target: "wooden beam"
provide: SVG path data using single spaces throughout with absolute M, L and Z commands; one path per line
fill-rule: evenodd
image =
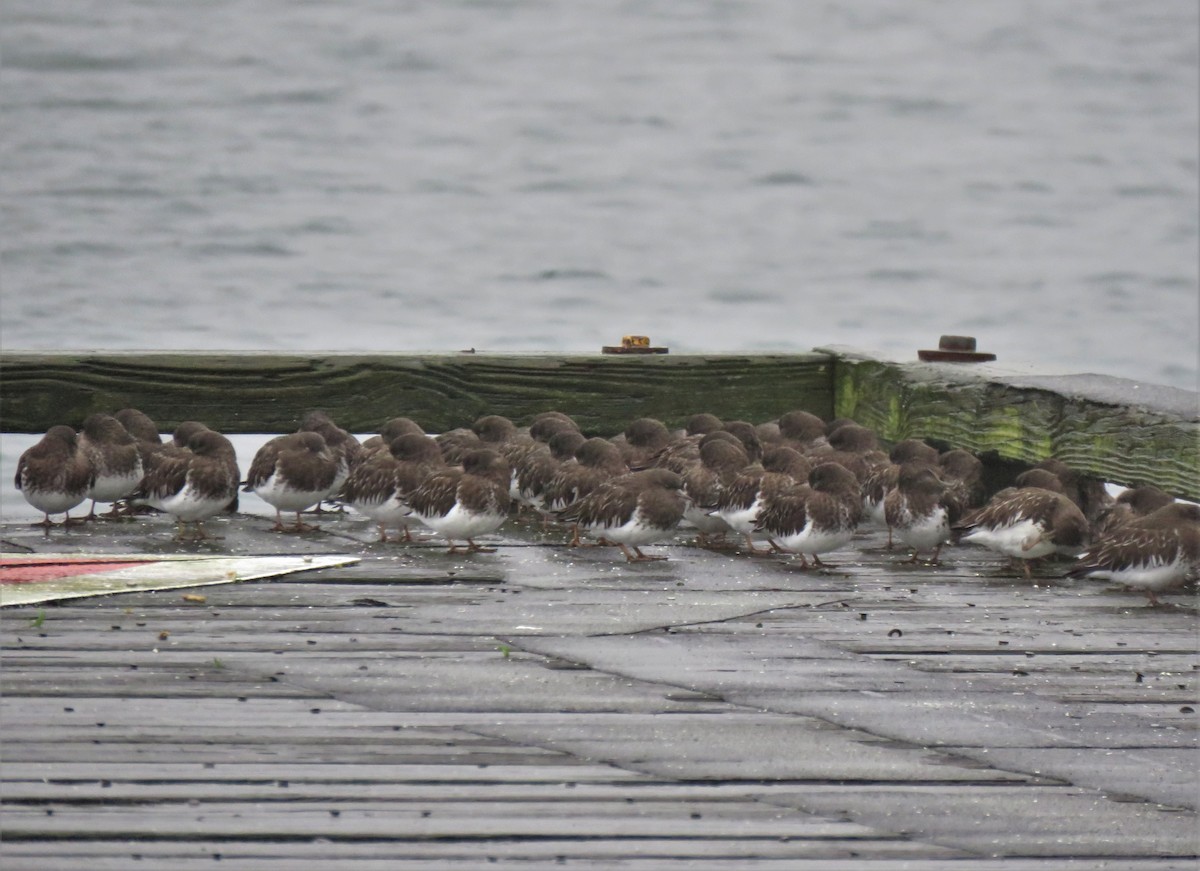
M 675 427 L 693 413 L 706 410 L 724 418 L 761 422 L 800 407 L 827 418 L 833 411 L 832 360 L 827 354 L 733 355 L 602 355 L 374 354 L 172 353 L 150 352 L 42 353 L 22 352 L 0 355 L 0 417 L 6 432 L 41 432 L 58 423 L 78 426 L 88 414 L 131 406 L 141 409 L 167 430 L 183 420 L 195 419 L 223 432 L 288 432 L 309 411 L 322 408 L 344 427 L 357 432 L 372 432 L 392 416 L 410 416 L 431 433 L 462 426 L 485 414 L 502 414 L 520 423 L 547 409 L 571 414 L 588 434 L 613 435 L 639 416 L 654 416 Z
M 977 452 L 995 469 L 1035 463 L 1053 455 L 1079 470 L 1118 484 L 1152 483 L 1183 498 L 1200 499 L 1200 405 L 1194 392 L 1096 375 L 1045 377 L 1017 374 L 988 364 L 894 363 L 840 347 L 803 354 L 723 355 L 660 355 L 326 354 L 109 352 L 61 353 L 18 352 L 0 355 L 0 419 L 3 431 L 38 433 L 59 422 L 78 426 L 88 414 L 134 405 L 152 416 L 166 430 L 190 418 L 229 433 L 291 431 L 306 412 L 322 408 L 349 430 L 372 433 L 391 416 L 410 416 L 432 433 L 466 425 L 483 414 L 501 414 L 523 423 L 539 412 L 557 408 L 574 416 L 589 435 L 615 435 L 637 416 L 655 416 L 676 427 L 698 411 L 759 423 L 800 407 L 825 418 L 850 417 L 875 430 L 886 443 L 913 436 Z
M 1098 375 L 1030 376 L 976 364 L 918 363 L 890 363 L 842 349 L 823 349 L 835 355 L 835 415 L 852 418 L 876 431 L 884 439 L 924 438 L 940 444 L 969 449 L 985 459 L 1032 464 L 1053 456 L 1078 470 L 1121 485 L 1153 484 L 1181 498 L 1200 499 L 1200 400 L 1195 392 Z

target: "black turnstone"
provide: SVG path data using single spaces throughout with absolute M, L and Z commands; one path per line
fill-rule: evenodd
M 782 443 L 804 453 L 826 444 L 826 423 L 818 416 L 802 409 L 796 409 L 780 416 L 777 424 Z
M 207 425 L 199 421 L 193 420 L 186 420 L 177 425 L 173 431 L 172 442 L 176 447 L 183 448 L 188 447 L 192 436 L 199 432 L 208 430 L 211 431 Z
M 317 432 L 304 431 L 273 438 L 258 449 L 251 463 L 243 491 L 255 493 L 275 509 L 276 522 L 271 531 L 284 532 L 303 532 L 318 528 L 302 521 L 299 514 L 332 494 L 339 471 L 339 461 L 329 449 L 323 437 Z M 296 515 L 295 525 L 284 527 L 281 514 L 285 511 Z
M 54 525 L 49 516 L 60 513 L 65 514 L 64 525 L 72 522 L 68 512 L 85 500 L 94 483 L 96 475 L 91 459 L 81 447 L 79 436 L 70 426 L 57 425 L 50 428 L 38 443 L 24 451 L 19 457 L 14 480 L 15 485 L 29 504 L 44 514 L 44 519 L 38 524 L 47 528 Z
M 140 451 L 144 468 L 149 465 L 148 458 L 162 449 L 163 440 L 156 423 L 148 415 L 136 408 L 124 408 L 117 411 L 113 415 L 136 440 Z
M 575 420 L 566 414 L 554 411 L 540 413 L 534 416 L 529 425 L 528 429 L 530 436 L 536 440 L 547 443 L 556 433 L 568 430 L 580 432 L 580 428 Z
M 585 440 L 576 451 L 574 461 L 565 461 L 543 492 L 544 511 L 556 516 L 605 482 L 627 474 L 630 470 L 616 445 L 602 437 L 593 437 Z M 581 542 L 579 524 L 572 523 L 571 546 L 578 546 Z
M 864 481 L 875 467 L 888 461 L 887 454 L 878 448 L 878 440 L 874 432 L 868 428 L 848 421 L 829 432 L 826 445 L 815 446 L 806 454 L 814 464 L 832 462 L 842 465 L 853 473 L 860 482 Z
M 165 453 L 143 479 L 137 490 L 129 497 L 131 502 L 140 500 L 175 517 L 178 524 L 177 539 L 208 539 L 202 524 L 207 518 L 223 511 L 236 498 L 239 478 L 233 446 L 224 435 L 202 427 L 189 438 L 186 448 Z M 195 528 L 192 536 L 185 535 L 189 523 Z
M 380 429 L 378 434 L 365 439 L 362 443 L 359 455 L 360 460 L 376 452 L 387 452 L 392 442 L 401 435 L 410 434 L 425 435 L 424 429 L 412 419 L 405 417 L 395 417 L 388 420 Z
M 1135 487 L 1127 488 L 1116 496 L 1114 503 L 1097 517 L 1093 524 L 1093 534 L 1098 536 L 1110 532 L 1134 519 L 1144 516 L 1175 501 L 1171 495 L 1154 485 L 1143 485 Z
M 611 440 L 616 444 L 625 463 L 632 470 L 648 469 L 653 463 L 653 458 L 672 441 L 672 433 L 660 420 L 643 416 L 629 423 L 621 434 Z
M 163 458 L 175 457 L 187 449 L 193 436 L 200 432 L 216 432 L 203 423 L 195 420 L 188 420 L 177 425 L 172 434 L 172 439 L 164 444 L 161 450 L 156 452 L 150 462 L 146 463 L 146 473 L 149 474 Z M 219 454 L 235 483 L 241 481 L 236 451 L 232 443 L 223 434 L 217 433 L 218 438 L 211 440 L 213 453 Z M 236 485 L 234 495 L 224 509 L 224 513 L 235 514 L 239 506 L 239 492 Z
M 950 485 L 940 478 L 935 466 L 928 462 L 927 458 L 921 457 L 902 464 L 899 468 L 895 486 L 887 492 L 884 502 L 884 516 L 888 528 L 901 542 L 913 551 L 909 562 L 917 563 L 922 552 L 931 551 L 930 565 L 938 564 L 941 547 L 951 539 L 950 525 L 958 520 L 959 510 Z
M 741 441 L 731 433 L 720 429 L 712 432 L 701 434 L 685 434 L 674 438 L 652 458 L 652 467 L 668 469 L 682 475 L 691 467 L 700 462 L 700 451 L 702 445 L 715 440 L 723 440 L 744 450 Z
M 869 466 L 861 483 L 863 510 L 863 519 L 880 526 L 886 524 L 884 503 L 888 493 L 897 486 L 901 468 L 906 463 L 921 463 L 931 466 L 937 463 L 939 455 L 937 449 L 918 439 L 905 439 L 894 444 L 888 453 L 887 460 Z M 889 531 L 889 548 L 891 544 L 891 536 Z
M 808 556 L 817 567 L 825 567 L 819 555 L 840 549 L 852 540 L 862 513 L 859 481 L 853 472 L 838 463 L 826 462 L 814 466 L 806 484 L 796 484 L 776 494 L 762 507 L 756 529 L 766 534 L 779 549 L 799 555 L 802 568 L 809 568 Z
M 793 448 L 782 445 L 769 448 L 761 460 L 744 467 L 734 480 L 719 497 L 716 511 L 735 533 L 742 536 L 749 554 L 762 555 L 780 551 L 778 546 L 768 538 L 768 548 L 761 550 L 755 545 L 753 535 L 757 532 L 760 513 L 779 493 L 787 491 L 797 484 L 805 483 L 813 468 L 809 460 Z
M 764 449 L 771 446 L 778 446 L 784 444 L 784 440 L 781 434 L 777 421 L 767 421 L 756 425 L 755 430 L 760 443 L 763 445 Z
M 485 447 L 484 443 L 474 431 L 465 427 L 458 427 L 438 434 L 435 438 L 441 449 L 444 461 L 449 465 L 460 465 L 465 454 Z
M 699 460 L 683 471 L 684 493 L 687 498 L 683 521 L 697 529 L 697 544 L 708 547 L 719 545 L 732 529 L 717 511 L 721 496 L 749 463 L 748 455 L 739 441 L 729 441 L 719 438 L 711 438 L 699 445 Z
M 708 412 L 700 412 L 689 416 L 684 423 L 684 434 L 690 436 L 698 435 L 702 436 L 722 429 L 724 424 L 720 417 Z
M 984 466 L 981 460 L 974 454 L 964 449 L 950 449 L 939 454 L 937 463 L 940 477 L 950 485 L 950 496 L 954 501 L 960 514 L 983 505 L 986 500 L 986 494 L 983 477 Z
M 686 500 L 682 493 L 683 478 L 667 469 L 651 469 L 634 472 L 601 485 L 563 512 L 563 519 L 578 524 L 583 531 L 618 546 L 629 562 L 664 560 L 666 556 L 650 556 L 641 551 L 641 547 L 671 539 L 683 516 Z
M 969 513 L 951 527 L 961 542 L 978 544 L 1002 554 L 1019 563 L 1027 579 L 1032 577 L 1031 561 L 1059 553 L 1078 553 L 1084 549 L 1090 526 L 1079 507 L 1062 493 L 1040 487 L 1021 487 L 999 492 L 984 506 Z
M 1144 516 L 1132 519 L 1097 540 L 1066 573 L 1069 577 L 1108 580 L 1145 592 L 1151 605 L 1158 605 L 1157 594 L 1172 589 L 1197 578 L 1200 573 L 1200 506 L 1193 503 L 1173 502 Z
M 496 414 L 488 414 L 480 417 L 473 421 L 470 428 L 476 434 L 486 447 L 497 449 L 501 446 L 518 438 L 522 433 L 512 420 L 504 416 Z
M 1047 470 L 1057 476 L 1063 485 L 1063 491 L 1080 509 L 1091 523 L 1095 519 L 1114 502 L 1113 497 L 1109 494 L 1102 481 L 1092 476 L 1080 472 L 1057 458 L 1052 457 L 1038 463 L 1034 468 Z
M 562 468 L 563 464 L 574 461 L 576 452 L 587 439 L 575 429 L 564 429 L 551 436 L 546 443 L 536 442 L 537 446 L 515 458 L 509 458 L 513 466 L 513 476 L 510 492 L 519 505 L 529 507 L 538 512 L 545 524 L 549 520 L 545 504 L 545 492 Z
M 1055 473 L 1043 468 L 1031 468 L 1020 473 L 1014 478 L 1012 490 L 1027 488 L 1039 488 L 1062 494 L 1067 495 L 1063 482 Z
M 519 428 L 509 418 L 499 415 L 486 415 L 475 420 L 471 427 L 481 441 L 481 446 L 495 450 L 505 459 L 511 469 L 510 494 L 520 509 L 528 504 L 520 499 L 518 479 L 520 472 L 531 458 L 543 459 L 549 454 L 546 442 L 534 438 L 527 429 Z M 555 420 L 555 425 L 575 434 L 582 442 L 582 437 L 566 424 Z M 542 430 L 543 435 L 549 436 L 547 430 Z
M 113 414 L 136 440 L 143 467 L 143 475 L 147 474 L 154 468 L 160 457 L 166 453 L 183 449 L 175 447 L 173 443 L 164 443 L 157 424 L 148 415 L 136 408 L 123 408 Z M 134 504 L 126 500 L 126 508 L 131 514 L 152 513 L 153 509 L 144 504 Z
M 738 438 L 741 442 L 752 464 L 762 459 L 764 450 L 763 445 L 758 435 L 757 429 L 754 425 L 742 420 L 733 420 L 724 422 L 722 429 Z
M 433 473 L 409 495 L 408 502 L 415 516 L 431 529 L 445 537 L 450 543 L 449 553 L 458 552 L 457 540 L 467 541 L 466 552 L 494 552 L 494 548 L 483 547 L 474 541 L 476 537 L 497 531 L 507 518 L 511 503 L 510 492 L 511 470 L 502 456 L 492 449 L 482 448 L 467 451 L 463 454 L 461 468 L 451 468 Z
M 324 439 L 327 447 L 337 461 L 338 468 L 330 495 L 336 495 L 344 484 L 351 469 L 359 460 L 362 449 L 358 438 L 334 422 L 325 412 L 314 411 L 305 416 L 298 428 L 298 432 L 317 432 Z
M 142 455 L 136 440 L 115 416 L 95 412 L 84 420 L 79 437 L 80 448 L 89 456 L 95 471 L 95 480 L 87 495 L 92 501 L 91 510 L 85 519 L 94 521 L 97 502 L 111 503 L 112 507 L 107 517 L 117 517 L 122 513 L 119 504 L 136 489 L 144 474 Z
M 388 542 L 387 528 L 401 529 L 401 541 L 413 541 L 410 526 L 417 521 L 407 501 L 408 496 L 432 473 L 445 468 L 440 449 L 435 440 L 423 434 L 409 433 L 395 438 L 387 451 L 371 453 L 354 466 L 342 488 L 342 498 L 359 512 L 373 520 L 378 527 L 381 543 Z

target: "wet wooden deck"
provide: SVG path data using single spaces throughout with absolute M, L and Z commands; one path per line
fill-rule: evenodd
M 3 868 L 96 871 L 137 868 L 358 869 L 481 867 L 832 869 L 1195 869 L 1200 848 L 1197 816 L 1198 618 L 1194 598 L 1178 594 L 1156 609 L 1138 595 L 1046 575 L 1031 585 L 982 549 L 950 548 L 941 567 L 902 565 L 879 533 L 866 533 L 825 572 L 801 572 L 784 561 L 699 550 L 681 533 L 666 562 L 628 566 L 613 549 L 566 549 L 561 535 L 511 523 L 501 531 L 498 553 L 451 557 L 438 545 L 373 545 L 368 524 L 352 518 L 327 520 L 325 532 L 299 538 L 268 535 L 262 517 L 221 520 L 222 550 L 238 553 L 354 553 L 362 563 L 264 581 L 87 599 L 0 611 L 3 648 Z M 165 519 L 42 536 L 21 526 L 4 526 L 5 550 L 174 552 Z

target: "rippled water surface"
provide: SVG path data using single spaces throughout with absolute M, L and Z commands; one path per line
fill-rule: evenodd
M 984 0 L 679 2 L 300 0 L 8 0 L 0 33 L 3 197 L 2 344 L 4 348 L 153 348 L 591 351 L 637 332 L 677 351 L 802 350 L 834 342 L 907 358 L 945 333 L 970 333 L 1004 362 L 1072 372 L 1102 372 L 1195 389 L 1198 339 L 1197 5 L 1193 0 L 1038 2 Z

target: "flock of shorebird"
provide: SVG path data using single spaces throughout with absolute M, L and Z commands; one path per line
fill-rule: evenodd
M 999 493 L 984 493 L 981 460 L 965 450 L 940 450 L 920 440 L 901 440 L 885 452 L 872 431 L 849 420 L 829 422 L 800 409 L 759 425 L 697 413 L 677 432 L 653 418 L 638 418 L 615 438 L 586 437 L 568 415 L 548 411 L 521 428 L 503 416 L 486 415 L 467 427 L 431 436 L 409 418 L 390 419 L 376 435 L 362 442 L 321 412 L 310 413 L 293 433 L 272 438 L 257 451 L 243 479 L 230 439 L 198 422 L 183 422 L 165 442 L 155 422 L 135 408 L 88 416 L 80 429 L 57 425 L 19 458 L 15 485 L 51 526 L 51 515 L 68 512 L 90 499 L 92 520 L 98 503 L 112 503 L 114 516 L 148 506 L 175 517 L 180 540 L 206 538 L 203 523 L 209 517 L 236 509 L 239 492 L 253 492 L 275 509 L 277 532 L 312 530 L 300 514 L 329 499 L 351 507 L 377 524 L 382 543 L 394 529 L 399 540 L 410 540 L 417 523 L 472 551 L 488 551 L 474 539 L 497 531 L 516 508 L 536 511 L 546 524 L 566 524 L 576 546 L 587 538 L 619 548 L 630 562 L 665 558 L 645 554 L 641 547 L 670 540 L 681 526 L 694 527 L 699 545 L 794 555 L 801 566 L 824 566 L 820 556 L 848 546 L 860 524 L 879 524 L 912 552 L 911 560 L 936 563 L 946 543 L 975 543 L 1004 555 L 1029 578 L 1033 562 L 1052 557 L 1072 559 L 1065 574 L 1113 581 L 1145 592 L 1152 605 L 1159 593 L 1195 580 L 1200 569 L 1200 508 L 1150 486 L 1127 489 L 1114 499 L 1103 485 L 1052 459 L 1024 472 Z

